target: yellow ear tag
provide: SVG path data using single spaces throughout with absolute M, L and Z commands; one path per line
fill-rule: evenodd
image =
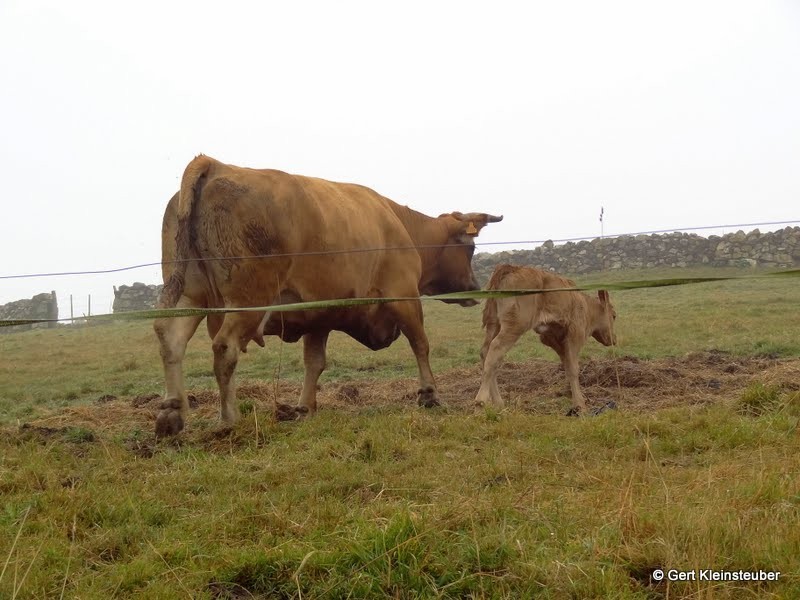
M 470 221 L 466 229 L 465 233 L 469 235 L 477 235 L 478 231 L 475 227 L 473 222 L 471 221 Z

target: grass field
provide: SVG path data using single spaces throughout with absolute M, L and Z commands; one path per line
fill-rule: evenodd
M 425 411 L 414 406 L 416 367 L 405 340 L 375 354 L 342 335 L 332 334 L 316 417 L 280 424 L 271 417 L 274 401 L 295 402 L 302 373 L 301 346 L 269 340 L 265 350 L 252 346 L 239 365 L 244 421 L 231 432 L 218 429 L 210 344 L 202 328 L 191 342 L 186 361 L 187 386 L 197 400 L 186 432 L 174 440 L 156 443 L 151 432 L 163 376 L 150 323 L 134 322 L 34 331 L 0 336 L 0 598 L 800 598 L 800 287 L 796 278 L 729 281 L 613 293 L 620 346 L 608 349 L 592 341 L 584 350 L 582 382 L 591 403 L 614 399 L 620 409 L 593 418 L 567 419 L 568 391 L 553 354 L 530 335 L 511 352 L 499 379 L 510 408 L 498 412 L 470 406 L 479 382 L 480 310 L 426 303 L 426 325 L 445 408 Z M 655 569 L 781 571 L 776 582 L 655 581 L 651 574 Z M 717 270 L 597 274 L 578 281 L 731 274 Z

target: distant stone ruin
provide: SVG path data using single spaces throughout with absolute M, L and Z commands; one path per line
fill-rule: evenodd
M 136 282 L 131 285 L 122 285 L 118 288 L 114 285 L 114 293 L 115 297 L 112 308 L 114 313 L 151 309 L 155 308 L 157 303 L 158 297 L 163 286 L 161 285 L 148 285 L 141 282 Z
M 58 309 L 56 291 L 38 294 L 29 299 L 19 300 L 0 306 L 0 320 L 39 319 L 58 319 Z M 39 328 L 51 328 L 56 326 L 56 322 L 48 322 L 6 327 L 0 327 L 0 333 L 8 333 Z

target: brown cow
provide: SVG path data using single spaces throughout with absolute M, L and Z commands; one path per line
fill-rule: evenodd
M 482 384 L 475 401 L 482 405 L 488 402 L 496 406 L 504 405 L 497 384 L 497 370 L 504 356 L 524 333 L 531 329 L 538 333 L 542 342 L 556 351 L 562 362 L 571 390 L 573 407 L 569 414 L 576 414 L 586 409 L 586 401 L 578 382 L 578 354 L 590 335 L 605 346 L 615 345 L 614 321 L 617 317 L 606 290 L 599 290 L 597 299 L 576 291 L 556 291 L 524 296 L 487 299 L 483 312 L 483 323 L 486 333 L 481 355 L 483 371 Z M 558 289 L 575 287 L 574 282 L 556 274 L 533 268 L 503 264 L 496 267 L 488 285 L 489 290 L 532 289 Z
M 303 338 L 305 377 L 297 412 L 313 412 L 316 408 L 316 384 L 326 364 L 325 348 L 331 330 L 343 331 L 373 350 L 387 347 L 403 332 L 416 356 L 420 375 L 419 404 L 430 407 L 439 403 L 428 357 L 429 345 L 424 329 L 420 295 L 479 289 L 471 268 L 475 237 L 486 224 L 503 219 L 482 213 L 451 213 L 432 218 L 398 204 L 365 187 L 288 174 L 277 170 L 259 170 L 226 165 L 201 154 L 186 167 L 179 191 L 168 204 L 163 220 L 162 241 L 164 287 L 160 307 L 245 307 L 342 298 L 379 297 L 411 298 L 400 302 L 292 312 L 241 312 L 207 316 L 207 327 L 213 341 L 214 369 L 221 396 L 221 419 L 228 425 L 240 418 L 233 379 L 238 357 L 252 339 L 263 346 L 263 335 L 276 335 L 291 343 Z M 183 428 L 188 405 L 183 382 L 182 363 L 187 343 L 204 317 L 181 317 L 156 320 L 154 327 L 159 339 L 166 380 L 166 396 L 155 427 L 158 435 L 173 435 Z M 468 307 L 477 303 L 466 299 L 457 303 Z

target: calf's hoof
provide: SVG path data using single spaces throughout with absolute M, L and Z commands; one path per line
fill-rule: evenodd
M 609 400 L 604 404 L 598 407 L 592 409 L 589 414 L 593 416 L 599 415 L 609 410 L 613 410 L 617 409 L 617 405 L 613 400 Z
M 585 413 L 580 407 L 574 406 L 573 406 L 566 412 L 565 416 L 570 417 L 578 417 Z
M 430 408 L 440 406 L 440 402 L 435 390 L 432 388 L 419 389 L 417 399 L 419 407 Z
M 180 403 L 176 398 L 162 403 L 160 407 L 162 409 L 156 419 L 155 434 L 157 438 L 161 438 L 176 435 L 182 431 L 184 427 L 184 420 L 179 407 Z

